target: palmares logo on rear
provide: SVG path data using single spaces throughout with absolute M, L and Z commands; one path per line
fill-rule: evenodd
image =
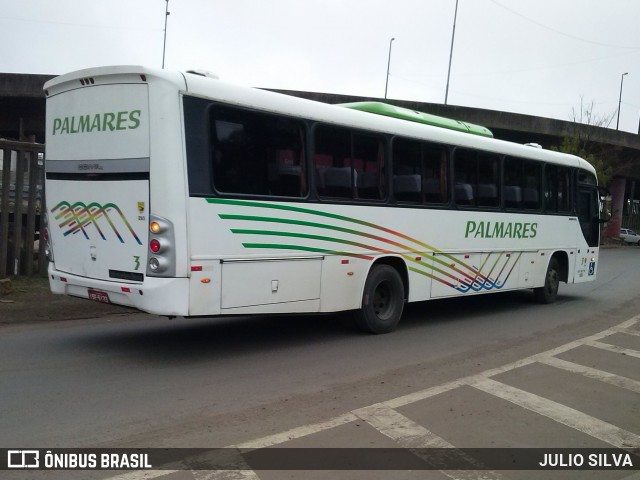
M 130 130 L 137 129 L 140 125 L 141 110 L 133 110 L 129 111 L 111 112 L 62 117 L 54 117 L 52 133 L 54 135 L 116 131 L 121 130 Z
M 537 223 L 514 222 L 468 221 L 466 222 L 465 238 L 519 238 L 534 238 L 537 234 Z

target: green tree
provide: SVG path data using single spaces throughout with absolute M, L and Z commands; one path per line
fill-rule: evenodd
M 574 106 L 570 115 L 572 126 L 569 135 L 564 137 L 562 145 L 550 148 L 553 150 L 578 156 L 586 160 L 595 168 L 600 185 L 609 186 L 613 171 L 612 163 L 620 157 L 620 151 L 616 147 L 606 146 L 594 140 L 597 136 L 600 129 L 609 127 L 617 111 L 607 115 L 595 113 L 593 100 L 590 104 L 586 104 L 582 95 L 579 111 Z
M 562 145 L 558 146 L 552 146 L 551 150 L 557 151 L 578 156 L 586 160 L 595 168 L 598 179 L 600 185 L 608 186 L 612 176 L 613 170 L 612 166 L 602 158 L 608 158 L 606 150 L 614 150 L 591 145 L 591 148 L 599 152 L 589 152 L 585 149 L 588 147 L 578 136 L 571 136 L 569 137 L 564 137 Z

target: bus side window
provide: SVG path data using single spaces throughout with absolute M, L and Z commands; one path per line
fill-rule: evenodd
M 393 180 L 395 197 L 398 201 L 417 203 L 423 202 L 437 204 L 446 203 L 448 197 L 447 192 L 447 176 L 448 150 L 440 146 L 402 138 L 396 138 L 393 142 Z
M 315 129 L 315 141 L 314 170 L 316 177 L 316 188 L 319 195 L 323 197 L 352 198 L 355 181 L 351 167 L 351 144 L 350 131 L 344 128 L 321 125 L 317 125 Z
M 354 159 L 351 166 L 355 169 L 356 178 L 357 194 L 358 198 L 375 199 L 382 199 L 385 195 L 385 186 L 383 173 L 384 159 L 384 142 L 380 138 L 373 136 L 357 134 L 353 134 L 352 140 L 352 144 Z
M 497 156 L 483 153 L 478 155 L 478 187 L 477 191 L 478 201 L 478 206 L 485 207 L 497 207 L 499 204 L 498 188 L 499 184 L 499 159 Z
M 558 197 L 557 184 L 558 167 L 549 164 L 545 166 L 545 211 L 549 213 L 556 213 L 558 208 L 557 201 Z
M 422 203 L 422 188 L 423 184 L 421 159 L 422 155 L 420 142 L 401 138 L 395 138 L 392 145 L 393 163 L 393 189 L 395 198 L 399 201 L 405 202 L 418 203 Z
M 542 167 L 540 163 L 523 159 L 510 157 L 505 157 L 503 172 L 504 177 L 503 184 L 504 206 L 508 209 L 533 210 L 539 210 L 541 205 L 541 181 Z
M 314 170 L 316 177 L 316 187 L 318 194 L 322 197 L 346 198 L 383 199 L 386 193 L 384 171 L 384 142 L 380 136 L 356 133 L 346 128 L 318 125 L 315 129 L 315 139 Z
M 523 182 L 522 173 L 522 159 L 506 157 L 504 161 L 504 188 L 503 186 L 504 204 L 507 209 L 518 209 L 522 207 L 522 186 Z
M 560 167 L 548 164 L 545 168 L 545 210 L 550 213 L 571 213 L 572 206 L 571 195 L 572 188 L 571 179 L 571 170 L 566 167 Z
M 499 167 L 500 163 L 497 155 L 481 152 L 472 151 L 458 148 L 455 152 L 455 186 L 456 204 L 464 206 L 473 206 L 494 208 L 499 206 Z
M 524 208 L 530 210 L 539 210 L 541 206 L 541 190 L 542 168 L 541 163 L 529 161 L 523 161 L 524 172 L 523 195 Z
M 422 173 L 423 183 L 423 192 L 424 198 L 427 203 L 441 204 L 446 203 L 448 198 L 447 187 L 448 183 L 447 178 L 448 150 L 443 147 L 432 145 L 423 144 L 423 169 Z
M 216 190 L 223 193 L 295 197 L 305 196 L 307 191 L 304 167 L 304 129 L 300 122 L 280 116 L 223 106 L 216 106 L 211 110 L 212 140 L 213 183 Z

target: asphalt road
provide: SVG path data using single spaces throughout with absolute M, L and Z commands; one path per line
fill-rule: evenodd
M 628 247 L 602 251 L 597 281 L 582 285 L 562 285 L 557 303 L 545 306 L 535 304 L 528 291 L 410 304 L 396 333 L 374 337 L 354 331 L 346 315 L 184 320 L 172 320 L 143 315 L 0 327 L 0 447 L 221 447 L 273 436 L 290 429 L 315 424 L 353 412 L 373 425 L 378 420 L 365 408 L 435 388 L 438 401 L 422 408 L 415 402 L 396 403 L 405 410 L 402 417 L 422 418 L 456 446 L 480 446 L 483 431 L 495 431 L 503 416 L 513 422 L 504 408 L 482 407 L 493 384 L 473 375 L 512 365 L 497 372 L 498 378 L 521 389 L 538 388 L 535 393 L 562 405 L 569 403 L 562 392 L 568 383 L 580 393 L 579 410 L 640 435 L 640 393 L 596 388 L 572 377 L 550 375 L 548 363 L 525 364 L 522 372 L 516 362 L 569 344 L 573 349 L 552 353 L 572 362 L 582 355 L 588 364 L 594 356 L 579 349 L 591 348 L 588 343 L 570 343 L 607 330 L 608 335 L 625 335 L 612 329 L 640 312 L 640 248 Z M 530 436 L 507 441 L 506 433 L 494 441 L 498 446 L 537 446 L 550 429 L 531 428 Z M 636 376 L 640 360 L 630 355 L 628 363 L 611 367 L 626 378 Z M 446 412 L 463 411 L 473 405 L 466 419 L 442 422 Z M 619 339 L 619 348 L 640 350 L 636 337 Z M 583 446 L 584 441 L 570 435 L 557 446 Z M 455 385 L 455 393 L 438 390 L 444 385 Z M 465 385 L 451 384 L 461 378 L 471 378 Z M 460 445 L 470 438 L 472 445 Z

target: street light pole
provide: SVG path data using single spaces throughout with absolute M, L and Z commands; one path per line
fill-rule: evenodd
M 445 98 L 444 104 L 447 105 L 450 79 L 450 75 L 452 60 L 453 49 L 454 45 L 455 31 L 457 16 L 458 4 L 458 0 L 456 0 L 455 10 L 454 14 L 454 18 L 451 44 L 449 61 L 447 79 L 446 87 Z
M 621 105 L 621 101 L 623 85 L 624 76 L 628 74 L 628 72 L 626 72 L 621 75 L 621 82 L 619 100 L 619 106 L 618 110 L 617 119 L 616 130 L 620 129 L 619 128 L 619 122 Z
M 390 65 L 392 43 L 395 39 L 396 38 L 391 38 L 389 45 L 388 62 L 386 78 L 385 91 L 384 99 L 388 98 L 387 97 L 388 81 Z
M 167 27 L 167 23 L 168 17 L 171 14 L 168 10 L 168 6 L 169 0 L 165 0 L 166 2 L 165 20 L 164 31 L 163 50 L 162 65 L 162 69 L 164 69 L 165 63 L 166 40 Z

